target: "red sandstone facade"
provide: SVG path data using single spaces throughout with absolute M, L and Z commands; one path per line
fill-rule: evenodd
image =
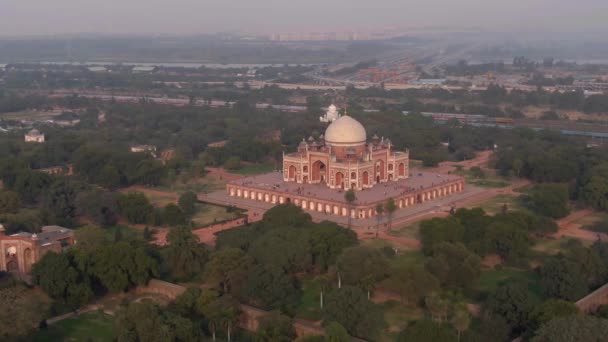
M 37 234 L 33 234 L 24 232 L 11 235 L 4 235 L 4 228 L 0 226 L 0 271 L 6 271 L 21 274 L 26 274 L 30 272 L 32 265 L 42 258 L 43 255 L 51 251 L 58 253 L 65 248 L 74 244 L 74 235 L 72 230 L 57 226 L 49 226 L 43 227 L 41 232 Z
M 350 216 L 355 219 L 364 219 L 376 216 L 376 207 L 378 203 L 385 203 L 386 199 L 378 201 L 363 203 L 364 204 L 355 202 L 352 206 L 340 200 L 331 200 L 311 197 L 304 194 L 291 193 L 287 194 L 279 190 L 266 190 L 258 188 L 254 185 L 248 185 L 228 184 L 227 191 L 229 196 L 234 197 L 275 204 L 291 203 L 305 210 L 319 212 L 339 216 L 348 216 L 350 210 Z M 431 187 L 406 192 L 401 195 L 393 197 L 398 208 L 406 208 L 421 203 L 445 197 L 460 192 L 464 190 L 464 179 L 460 178 L 437 184 Z
M 399 209 L 450 195 L 464 190 L 464 181 L 463 177 L 421 173 L 410 175 L 409 162 L 409 151 L 402 152 L 393 150 L 390 140 L 375 136 L 368 143 L 365 128 L 356 120 L 348 116 L 342 116 L 329 125 L 324 135 L 317 139 L 310 138 L 300 143 L 297 152 L 284 155 L 282 177 L 267 175 L 234 181 L 227 185 L 227 195 L 234 197 L 275 204 L 292 203 L 306 210 L 341 216 L 349 216 L 355 219 L 364 219 L 376 216 L 376 208 L 379 203 L 385 204 L 388 198 L 392 198 Z M 342 193 L 346 189 L 358 190 L 357 201 L 351 205 L 347 204 Z
M 347 116 L 343 116 L 331 124 L 328 128 L 325 135 L 316 140 L 311 137 L 306 141 L 301 141 L 297 152 L 283 155 L 283 181 L 288 182 L 295 182 L 301 184 L 325 184 L 332 189 L 349 189 L 360 190 L 372 188 L 374 185 L 408 178 L 409 172 L 409 151 L 401 152 L 393 150 L 390 140 L 375 136 L 370 143 L 366 142 L 366 132 L 362 125 L 355 120 Z

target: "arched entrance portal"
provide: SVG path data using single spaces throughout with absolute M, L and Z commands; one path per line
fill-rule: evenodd
M 405 167 L 404 163 L 400 163 L 399 166 L 399 170 L 398 170 L 400 178 L 401 177 L 405 176 Z
M 362 182 L 363 180 L 363 185 L 369 185 L 369 175 L 367 171 L 364 171 L 362 177 L 363 177 Z
M 326 178 L 326 166 L 321 160 L 314 162 L 312 166 L 312 176 L 311 180 L 313 183 L 320 182 L 324 182 Z
M 375 164 L 375 177 L 377 181 L 377 183 L 380 183 L 380 180 L 384 180 L 385 178 L 385 165 L 383 160 L 377 160 Z
M 342 189 L 344 189 L 344 176 L 341 172 L 337 172 L 335 176 L 335 186 L 339 187 Z
M 294 180 L 295 178 L 296 171 L 296 167 L 292 165 L 291 167 L 290 165 L 288 172 L 288 176 L 289 180 Z
M 24 250 L 24 266 L 25 272 L 29 272 L 31 268 L 31 266 L 33 262 L 32 257 L 32 253 L 31 249 L 28 248 Z

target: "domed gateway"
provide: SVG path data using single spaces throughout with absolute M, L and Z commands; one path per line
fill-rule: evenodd
M 332 189 L 349 189 L 360 190 L 372 187 L 376 184 L 408 178 L 408 171 L 409 151 L 401 152 L 393 151 L 390 140 L 375 136 L 368 143 L 366 131 L 362 124 L 348 115 L 343 115 L 330 124 L 326 130 L 324 135 L 316 139 L 311 137 L 302 141 L 295 153 L 285 154 L 283 162 L 283 177 L 285 182 L 294 182 L 304 184 L 325 184 Z

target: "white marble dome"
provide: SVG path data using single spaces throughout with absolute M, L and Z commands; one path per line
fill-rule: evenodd
M 365 144 L 367 138 L 365 129 L 361 123 L 349 116 L 344 115 L 329 125 L 324 134 L 325 142 L 329 145 L 344 146 Z

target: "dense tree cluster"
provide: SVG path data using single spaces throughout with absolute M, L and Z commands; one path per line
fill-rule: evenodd
M 82 248 L 79 246 L 64 253 L 57 254 L 52 252 L 47 253 L 42 259 L 33 266 L 32 273 L 33 282 L 38 285 L 51 297 L 66 304 L 75 309 L 87 303 L 97 295 L 103 294 L 107 291 L 114 292 L 125 291 L 137 285 L 146 284 L 151 277 L 158 276 L 158 262 L 145 247 L 124 241 L 112 243 L 102 240 L 84 241 Z M 88 237 L 96 239 L 95 235 L 91 234 Z

